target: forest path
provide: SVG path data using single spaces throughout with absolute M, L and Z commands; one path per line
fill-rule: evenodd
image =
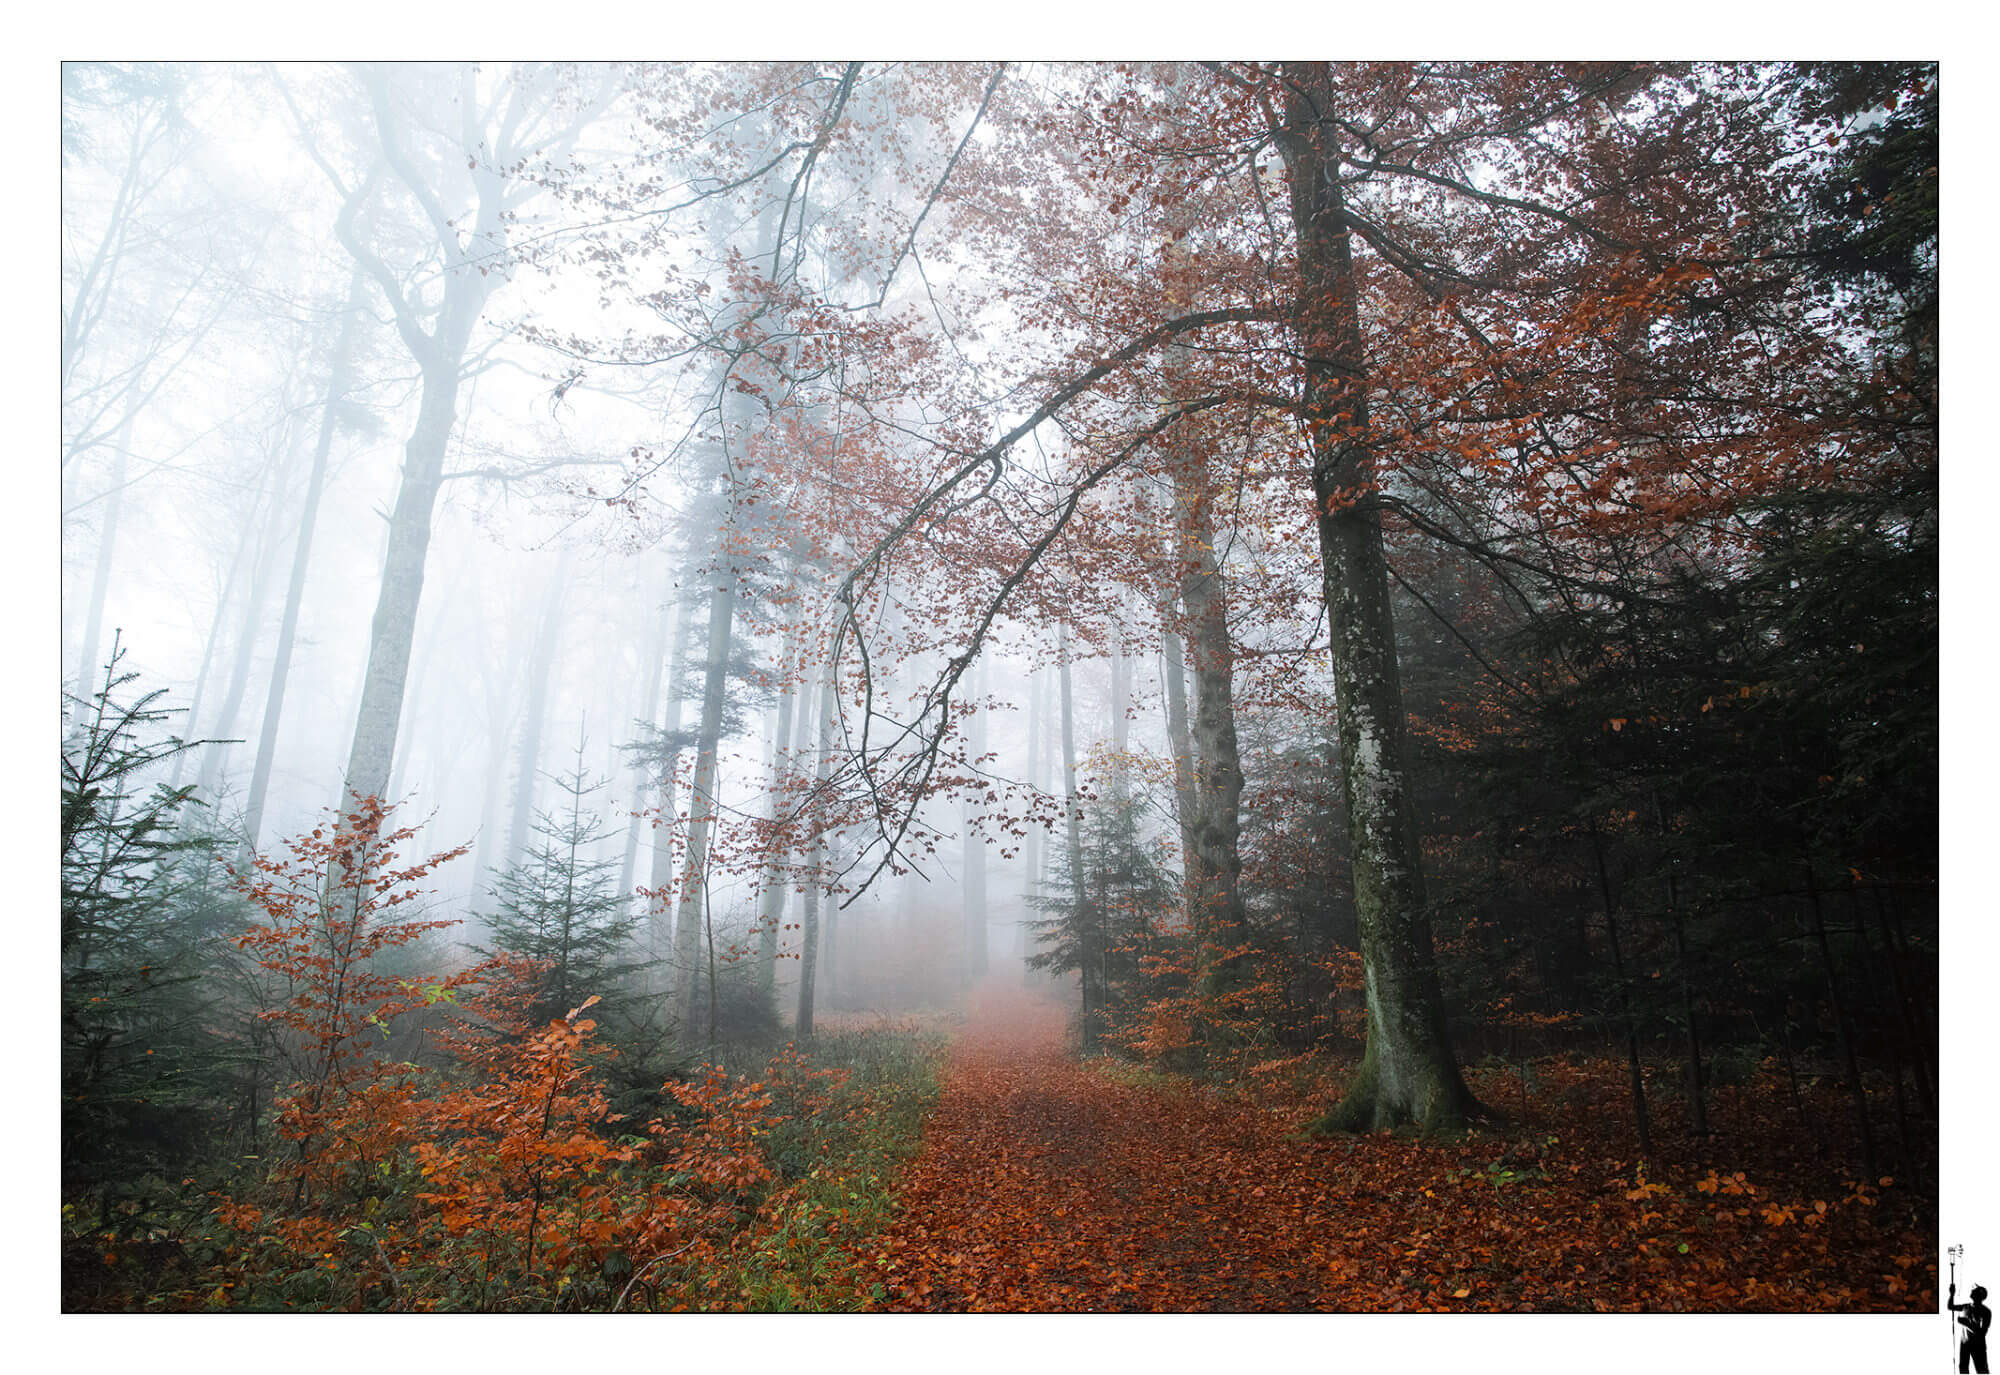
M 1305 1141 L 1295 1135 L 1332 1088 L 1301 1092 L 1273 1079 L 1247 1094 L 1078 1060 L 1067 1043 L 1065 1010 L 996 980 L 973 993 L 919 1152 L 897 1182 L 898 1214 L 863 1261 L 863 1284 L 883 1286 L 875 1306 L 898 1311 L 1934 1311 L 1933 1232 L 1899 1191 L 1887 1207 L 1872 1192 L 1783 1171 L 1767 1105 L 1754 1095 L 1718 1095 L 1717 1113 L 1761 1185 L 1739 1189 L 1685 1160 L 1672 1184 L 1634 1181 L 1611 1065 L 1580 1107 L 1526 1127 L 1431 1144 L 1387 1134 Z
M 1023 991 L 990 985 L 976 994 L 947 1066 L 942 1097 L 926 1129 L 925 1146 L 899 1185 L 902 1206 L 879 1263 L 889 1309 L 943 1311 L 1187 1311 L 1296 1310 L 1327 1305 L 1326 1287 L 1348 1270 L 1342 1257 L 1298 1241 L 1315 1235 L 1331 1240 L 1329 1220 L 1341 1206 L 1331 1164 L 1341 1148 L 1284 1140 L 1292 1116 L 1166 1084 L 1120 1081 L 1081 1065 L 1066 1044 L 1065 1011 Z

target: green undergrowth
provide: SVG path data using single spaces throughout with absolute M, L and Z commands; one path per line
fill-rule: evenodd
M 735 1312 L 857 1311 L 868 1307 L 872 1298 L 859 1281 L 854 1252 L 888 1223 L 896 1205 L 892 1187 L 901 1167 L 919 1148 L 926 1116 L 937 1099 L 947 1037 L 939 1027 L 908 1021 L 863 1028 L 822 1031 L 807 1052 L 814 1069 L 848 1070 L 848 1078 L 821 1112 L 787 1120 L 765 1147 L 790 1185 L 768 1202 L 757 1225 L 743 1232 L 723 1269 L 710 1278 L 716 1306 Z
M 1089 1057 L 1084 1061 L 1085 1067 L 1098 1076 L 1122 1087 L 1153 1091 L 1181 1092 L 1200 1082 L 1192 1075 L 1162 1068 L 1152 1064 L 1123 1059 L 1112 1055 L 1102 1054 Z
M 428 1181 L 390 1161 L 365 1205 L 316 1254 L 294 1256 L 269 1238 L 226 1222 L 218 1200 L 258 1190 L 266 1162 L 250 1156 L 177 1183 L 156 1178 L 64 1203 L 63 1214 L 64 1307 L 68 1311 L 712 1311 L 854 1311 L 871 1302 L 853 1258 L 892 1216 L 897 1172 L 919 1147 L 925 1119 L 938 1094 L 947 1035 L 941 1023 L 879 1019 L 869 1024 L 827 1027 L 797 1050 L 797 1067 L 781 1075 L 767 1070 L 769 1124 L 741 1140 L 762 1165 L 733 1195 L 691 1179 L 669 1186 L 708 1209 L 699 1240 L 682 1259 L 634 1275 L 624 1236 L 612 1236 L 571 1264 L 538 1268 L 532 1293 L 519 1276 L 476 1296 L 451 1287 L 451 1275 L 478 1269 L 458 1253 L 482 1240 L 469 1235 L 410 1255 L 397 1246 L 393 1272 L 375 1239 L 384 1225 L 411 1226 Z M 637 1207 L 663 1165 L 650 1156 L 592 1177 L 593 1193 Z M 780 1048 L 760 1041 L 710 1047 L 710 1057 L 750 1076 Z M 635 1143 L 637 1120 L 619 1124 Z

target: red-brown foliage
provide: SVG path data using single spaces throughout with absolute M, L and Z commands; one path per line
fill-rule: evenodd
M 1772 1150 L 1751 1101 L 1728 1125 L 1746 1160 L 1745 1169 L 1675 1167 L 1655 1181 L 1630 1165 L 1613 1069 L 1543 1086 L 1555 1109 L 1509 1132 L 1438 1145 L 1387 1135 L 1304 1141 L 1294 1130 L 1321 1102 L 1313 1085 L 1290 1090 L 1275 1075 L 1235 1093 L 1115 1075 L 1065 1052 L 1063 1012 L 1017 998 L 989 1004 L 956 1048 L 939 1108 L 901 1190 L 904 1212 L 876 1250 L 873 1267 L 893 1309 L 928 1311 L 1538 1310 L 1551 1311 L 1932 1311 L 1934 1239 L 1920 1230 L 1918 1201 L 1889 1181 L 1817 1182 L 1784 1144 Z

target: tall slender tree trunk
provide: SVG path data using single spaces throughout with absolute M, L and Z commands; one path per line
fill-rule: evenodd
M 1686 1060 L 1685 1068 L 1689 1108 L 1689 1129 L 1695 1136 L 1707 1136 L 1710 1132 L 1705 1103 L 1705 1076 L 1693 980 L 1690 968 L 1691 958 L 1685 931 L 1685 919 L 1670 885 L 1669 912 L 1673 928 L 1683 1013 Z
M 1228 624 L 1227 583 L 1215 551 L 1216 541 L 1209 486 L 1200 458 L 1181 453 L 1172 468 L 1180 559 L 1180 598 L 1187 611 L 1195 684 L 1195 710 L 1190 732 L 1196 804 L 1183 828 L 1192 832 L 1191 900 L 1207 986 L 1211 993 L 1227 986 L 1240 969 L 1240 959 L 1223 953 L 1243 944 L 1246 919 L 1240 887 L 1240 815 L 1243 784 L 1233 706 L 1233 651 Z
M 1185 655 L 1180 635 L 1171 627 L 1175 600 L 1170 593 L 1161 597 L 1160 610 L 1162 628 L 1161 661 L 1169 746 L 1173 756 L 1177 819 L 1182 855 L 1182 903 L 1190 924 L 1195 916 L 1194 881 L 1197 870 L 1197 837 L 1199 829 L 1200 800 L 1187 705 Z
M 387 798 L 408 679 L 418 609 L 422 592 L 433 511 L 454 416 L 456 361 L 447 379 L 441 366 L 427 367 L 424 401 L 407 447 L 403 481 L 390 518 L 382 579 L 371 624 L 370 647 L 355 715 L 356 722 L 345 779 L 347 799 Z
M 1637 1139 L 1643 1157 L 1650 1166 L 1655 1160 L 1648 1103 L 1636 1021 L 1633 1011 L 1616 916 L 1617 903 L 1614 896 L 1602 839 L 1593 826 L 1590 834 L 1617 994 L 1625 1035 L 1628 1066 L 1628 1080 Z
M 1113 628 L 1111 652 L 1111 692 L 1110 715 L 1113 781 L 1122 787 L 1129 774 L 1128 760 L 1130 733 L 1131 664 L 1121 623 Z M 1122 599 L 1114 593 L 1113 613 L 1122 621 L 1123 610 Z
M 1172 505 L 1175 587 L 1162 598 L 1163 637 L 1169 660 L 1167 688 L 1170 738 L 1175 752 L 1183 853 L 1183 895 L 1197 940 L 1203 989 L 1212 994 L 1227 990 L 1241 971 L 1240 959 L 1222 954 L 1244 944 L 1246 921 L 1241 891 L 1240 816 L 1243 784 L 1233 706 L 1233 652 L 1228 623 L 1228 587 L 1217 549 L 1212 487 L 1205 458 L 1182 443 L 1172 448 L 1168 469 Z M 1162 262 L 1171 269 L 1183 266 L 1193 208 L 1170 207 Z M 1173 628 L 1172 597 L 1177 591 L 1183 610 L 1194 670 L 1194 712 L 1190 724 L 1182 675 L 1182 645 Z M 1181 400 L 1192 351 L 1179 343 L 1166 350 L 1167 403 Z M 1163 285 L 1170 301 L 1183 308 L 1187 303 L 1176 272 L 1169 272 Z
M 390 777 L 436 504 L 442 483 L 469 342 L 494 286 L 512 270 L 507 255 L 511 184 L 502 170 L 520 150 L 514 143 L 526 106 L 517 99 L 492 131 L 477 128 L 478 82 L 470 66 L 461 71 L 458 101 L 475 204 L 469 212 L 450 218 L 432 190 L 433 174 L 407 158 L 391 96 L 390 67 L 364 70 L 383 162 L 427 212 L 443 259 L 431 304 L 411 291 L 355 227 L 356 215 L 377 181 L 373 175 L 351 194 L 335 224 L 339 238 L 391 306 L 398 334 L 420 369 L 420 397 L 416 422 L 406 443 L 401 481 L 390 519 L 381 583 L 371 624 L 369 652 L 345 777 L 344 807 L 352 797 L 381 797 Z M 548 139 L 551 147 L 567 147 L 600 106 L 585 102 L 572 125 Z
M 1807 890 L 1815 940 L 1828 993 L 1829 1005 L 1834 1012 L 1850 1099 L 1854 1110 L 1861 1149 L 1864 1177 L 1872 1178 L 1876 1175 L 1875 1148 L 1865 1085 L 1862 1078 L 1855 1047 L 1855 1035 L 1847 1002 L 1843 995 L 1825 924 L 1820 892 L 1809 858 L 1805 866 Z
M 656 724 L 665 662 L 668 618 L 664 603 L 648 618 L 649 626 L 643 667 L 646 677 L 641 719 L 649 726 Z M 634 763 L 634 798 L 624 843 L 617 891 L 629 898 L 634 886 L 638 850 L 643 826 L 643 814 L 652 786 L 652 771 L 645 760 Z
M 742 358 L 731 360 L 718 377 L 723 434 L 720 459 L 729 508 L 712 546 L 707 658 L 694 778 L 692 782 L 686 858 L 680 883 L 674 939 L 676 975 L 680 981 L 679 1011 L 682 1036 L 690 1039 L 701 973 L 700 948 L 705 913 L 709 915 L 707 866 L 712 834 L 719 815 L 715 793 L 722 723 L 726 705 L 728 665 L 740 571 L 737 561 L 742 480 L 731 459 L 731 443 L 748 443 L 753 427 L 749 399 L 734 387 L 737 365 L 753 366 Z M 768 206 L 759 218 L 754 237 L 756 257 L 770 252 L 777 229 L 774 209 Z
M 784 684 L 776 704 L 771 767 L 769 774 L 770 799 L 769 816 L 774 828 L 771 848 L 760 868 L 757 984 L 767 996 L 775 991 L 779 938 L 787 895 L 792 884 L 787 871 L 788 845 L 780 841 L 777 825 L 786 810 L 798 802 L 790 783 L 793 775 L 792 746 L 795 689 L 793 677 L 797 633 L 788 626 L 784 641 L 779 672 Z
M 492 852 L 502 810 L 506 772 L 506 721 L 489 722 L 486 777 L 472 872 L 472 902 L 474 910 L 479 910 L 492 869 Z
M 128 468 L 128 451 L 133 415 L 129 413 L 120 425 L 113 446 L 113 460 L 100 531 L 77 668 L 75 695 L 87 701 L 94 695 L 103 665 L 97 663 L 105 608 L 115 555 L 117 535 Z
M 1288 64 L 1284 124 L 1274 132 L 1288 170 L 1300 268 L 1294 324 L 1305 362 L 1300 416 L 1309 439 L 1331 641 L 1354 891 L 1368 1006 L 1365 1053 L 1339 1104 L 1320 1123 L 1328 1128 L 1355 1130 L 1417 1123 L 1425 1132 L 1458 1129 L 1478 1107 L 1464 1084 L 1450 1043 L 1424 894 L 1420 847 L 1404 760 L 1405 718 L 1378 505 L 1372 499 L 1377 475 L 1371 447 L 1357 283 L 1346 216 L 1330 67 L 1324 63 Z
M 707 908 L 707 862 L 712 830 L 717 814 L 715 791 L 722 722 L 726 704 L 727 673 L 736 591 L 736 570 L 725 550 L 718 553 L 709 601 L 708 641 L 703 700 L 690 802 L 686 858 L 680 883 L 674 936 L 675 975 L 679 982 L 678 1005 L 683 1036 L 690 1044 L 700 983 L 703 915 Z
M 1058 621 L 1058 676 L 1067 855 L 1073 916 L 1081 919 L 1077 936 L 1078 958 L 1080 967 L 1081 1025 L 1082 1040 L 1086 1049 L 1096 1046 L 1098 1027 L 1094 971 L 1095 943 L 1087 937 L 1091 920 L 1086 914 L 1091 895 L 1087 892 L 1081 832 L 1081 810 L 1076 773 L 1076 753 L 1071 676 L 1066 623 Z
M 312 462 L 301 510 L 287 590 L 259 734 L 259 742 L 245 808 L 243 846 L 246 854 L 257 846 L 266 801 L 319 508 L 333 439 L 337 431 L 340 407 L 351 385 L 353 347 L 365 294 L 365 275 L 356 267 L 351 276 L 347 302 L 329 370 Z
M 814 1032 L 814 1008 L 819 940 L 820 896 L 828 849 L 822 796 L 830 774 L 836 727 L 837 679 L 830 661 L 823 675 L 819 693 L 818 730 L 813 787 L 812 819 L 807 855 L 807 870 L 801 905 L 801 963 L 794 1031 L 798 1039 L 810 1039 Z
M 1035 971 L 1026 964 L 1030 954 L 1028 916 L 1035 911 L 1034 904 L 1039 897 L 1042 877 L 1044 830 L 1039 824 L 1030 824 L 1024 847 L 1024 881 L 1022 891 L 1022 917 L 1016 924 L 1015 952 L 1022 965 L 1023 983 L 1032 981 Z M 1032 796 L 1039 797 L 1042 787 L 1043 738 L 1046 733 L 1046 677 L 1038 668 L 1029 671 L 1029 707 L 1027 725 L 1027 785 Z
M 964 840 L 963 863 L 965 937 L 966 945 L 965 974 L 968 982 L 984 977 L 988 970 L 987 860 L 985 839 L 974 832 L 973 823 L 983 807 L 983 789 L 965 804 L 961 817 Z M 984 707 L 988 678 L 987 662 L 982 656 L 975 668 L 973 690 L 975 705 L 968 724 L 968 748 L 975 770 L 983 770 L 982 758 L 987 752 L 987 719 Z
M 560 645 L 564 606 L 572 549 L 565 544 L 550 575 L 527 669 L 529 686 L 518 758 L 514 801 L 504 867 L 510 870 L 522 863 L 533 823 L 542 732 L 548 709 L 551 676 Z
M 434 633 L 421 638 L 415 647 L 408 689 L 399 730 L 399 739 L 416 739 L 415 724 L 421 720 L 425 688 L 431 684 L 430 670 L 436 660 L 440 637 Z M 392 766 L 389 796 L 400 803 L 408 796 L 411 761 L 416 755 L 415 749 L 398 750 Z M 454 601 L 463 583 L 467 565 L 457 564 L 443 593 L 447 605 Z M 434 763 L 429 780 L 434 784 L 441 783 L 451 770 L 448 763 L 440 770 Z M 435 633 L 436 616 L 431 624 Z
M 215 738 L 204 750 L 197 783 L 198 794 L 212 805 L 220 794 L 226 752 L 235 741 L 234 736 L 256 656 L 258 637 L 279 545 L 276 517 L 284 487 L 281 474 L 274 475 L 269 506 L 260 522 L 259 549 L 251 570 L 241 619 L 232 652 L 231 669 L 220 706 L 207 729 Z M 296 431 L 291 444 L 297 445 Z
M 649 904 L 647 932 L 650 949 L 654 959 L 664 961 L 672 951 L 672 919 L 673 847 L 679 818 L 676 805 L 679 745 L 671 744 L 660 760 L 659 826 L 655 826 L 648 885 L 653 894 Z M 677 741 L 682 725 L 686 648 L 690 599 L 683 595 L 677 599 L 667 673 L 668 683 L 661 727 L 668 739 Z M 663 990 L 672 988 L 670 972 L 661 985 Z
M 843 988 L 843 948 L 839 938 L 843 935 L 840 910 L 837 904 L 829 902 L 824 910 L 824 919 L 816 922 L 819 932 L 819 953 L 817 962 L 823 979 L 826 1006 L 838 1008 Z M 824 863 L 829 874 L 838 872 L 841 861 L 840 837 L 837 832 L 826 837 Z M 816 989 L 820 979 L 816 977 Z
M 251 552 L 256 532 L 253 525 L 247 522 L 240 533 L 211 618 L 186 717 L 190 736 L 196 733 L 198 722 L 202 719 L 208 686 L 212 679 L 217 653 L 232 602 L 231 591 L 235 586 L 245 556 Z M 180 787 L 186 763 L 196 751 L 182 751 L 175 754 L 168 785 L 176 790 Z
M 345 778 L 348 798 L 385 798 L 394 757 L 432 528 L 432 519 L 454 423 L 463 347 L 434 347 L 422 361 L 422 394 L 417 421 L 406 444 L 402 480 L 390 518 L 383 572 L 371 625 L 369 652 Z
M 484 899 L 495 864 L 495 853 L 503 842 L 507 769 L 512 741 L 513 709 L 518 671 L 525 668 L 519 617 L 510 617 L 497 671 L 484 677 L 487 773 L 473 864 L 473 892 L 475 905 Z M 482 657 L 482 670 L 489 668 Z
M 1924 1109 L 1934 1118 L 1938 1110 L 1937 1091 L 1929 1048 L 1919 1031 L 1913 1009 L 1915 1004 L 1905 978 L 1903 952 L 1889 921 L 1880 885 L 1869 884 L 1872 904 L 1884 946 L 1884 956 L 1890 970 L 1896 995 L 1898 1018 L 1913 1059 L 1914 1073 Z

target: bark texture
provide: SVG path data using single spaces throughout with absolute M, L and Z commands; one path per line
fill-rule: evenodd
M 1196 835 L 1200 804 L 1187 703 L 1185 653 L 1181 637 L 1172 627 L 1174 600 L 1171 595 L 1161 598 L 1162 639 L 1162 679 L 1169 743 L 1173 756 L 1175 789 L 1184 878 L 1183 899 L 1193 917 L 1192 880 L 1196 866 Z
M 1186 612 L 1194 681 L 1194 711 L 1190 729 L 1195 807 L 1186 831 L 1192 842 L 1193 859 L 1189 886 L 1197 933 L 1207 952 L 1241 945 L 1246 921 L 1240 886 L 1240 813 L 1243 782 L 1233 704 L 1233 648 L 1229 636 L 1227 584 L 1215 552 L 1216 539 L 1206 475 L 1199 459 L 1182 453 L 1173 466 L 1177 526 L 1180 542 L 1180 597 Z M 1226 984 L 1236 963 L 1205 954 L 1211 989 Z
M 1419 841 L 1404 762 L 1405 722 L 1379 512 L 1370 498 L 1377 476 L 1367 437 L 1366 367 L 1350 238 L 1343 197 L 1334 92 L 1326 63 L 1288 65 L 1288 94 L 1278 142 L 1287 166 L 1301 272 L 1295 324 L 1305 364 L 1301 414 L 1309 437 L 1329 619 L 1354 890 L 1368 1007 L 1365 1056 L 1339 1103 L 1319 1123 L 1328 1129 L 1363 1130 L 1414 1124 L 1427 1132 L 1456 1130 L 1478 1109 L 1460 1074 L 1448 1037 L 1424 892 Z

